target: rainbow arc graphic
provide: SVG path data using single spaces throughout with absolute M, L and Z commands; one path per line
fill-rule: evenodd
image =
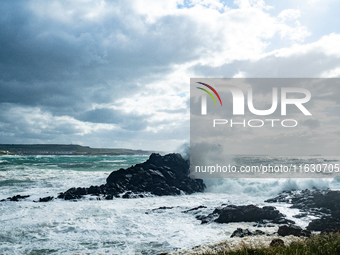
M 216 90 L 211 86 L 207 84 L 200 82 L 196 82 L 198 83 L 205 86 L 211 90 L 217 97 L 222 107 L 222 102 L 220 97 Z M 213 100 L 215 104 L 216 106 L 217 104 L 217 103 L 212 93 L 206 89 L 199 87 L 197 87 L 197 88 L 206 92 Z

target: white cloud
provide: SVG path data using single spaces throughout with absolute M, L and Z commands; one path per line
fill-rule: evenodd
M 302 55 L 307 54 L 313 52 L 318 53 L 322 53 L 328 56 L 340 57 L 340 49 L 337 45 L 340 39 L 340 34 L 338 34 L 332 33 L 332 34 L 324 36 L 317 41 L 309 44 L 296 44 L 291 47 L 287 48 L 280 49 L 276 51 L 274 51 L 274 55 L 278 57 L 290 57 L 296 55 Z
M 340 67 L 338 67 L 331 70 L 328 70 L 321 73 L 320 77 L 325 78 L 333 78 L 340 77 Z
M 287 22 L 285 21 L 295 20 L 301 16 L 301 12 L 299 10 L 293 9 L 286 9 L 279 13 L 278 18 L 281 22 Z

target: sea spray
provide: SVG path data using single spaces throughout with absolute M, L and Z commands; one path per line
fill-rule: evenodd
M 244 194 L 248 196 L 259 196 L 263 197 L 275 195 L 283 191 L 297 190 L 308 189 L 324 189 L 328 188 L 333 189 L 340 189 L 340 185 L 339 180 L 333 179 L 278 179 L 242 178 L 237 178 L 233 179 L 229 178 L 214 178 L 210 179 L 203 179 L 207 187 L 205 192 L 217 193 L 240 194 Z

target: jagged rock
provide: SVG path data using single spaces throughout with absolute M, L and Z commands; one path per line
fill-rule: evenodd
M 251 231 L 248 229 L 236 228 L 238 229 L 234 231 L 230 237 L 232 238 L 233 237 L 240 237 L 242 238 L 246 236 L 264 235 L 265 235 L 265 232 L 264 232 L 260 230 Z
M 284 241 L 282 239 L 276 238 L 272 240 L 270 244 L 270 247 L 278 247 L 283 246 L 281 247 L 285 246 L 284 243 Z
M 318 189 L 311 190 L 305 189 L 307 190 L 299 191 L 283 192 L 275 198 L 267 200 L 265 202 L 284 202 L 292 204 L 291 208 L 297 208 L 304 212 L 301 217 L 305 217 L 305 214 L 310 214 L 322 218 L 311 221 L 307 227 L 308 230 L 321 231 L 330 231 L 335 232 L 340 231 L 340 191 L 333 191 L 328 189 L 324 190 L 316 190 Z
M 202 179 L 191 179 L 189 176 L 189 162 L 183 159 L 180 154 L 168 154 L 164 156 L 154 153 L 152 153 L 146 162 L 132 166 L 127 169 L 122 169 L 112 172 L 108 177 L 105 184 L 98 186 L 92 186 L 88 188 L 72 188 L 58 195 L 58 197 L 67 200 L 74 200 L 82 198 L 85 195 L 93 195 L 97 196 L 104 195 L 105 199 L 109 200 L 119 196 L 123 193 L 122 197 L 127 198 L 140 197 L 148 194 L 160 196 L 169 195 L 179 195 L 183 193 L 190 194 L 196 192 L 202 192 L 205 187 Z
M 190 209 L 183 211 L 182 212 L 182 213 L 186 213 L 199 210 L 200 209 L 206 208 L 208 207 L 202 205 L 191 209 Z
M 306 217 L 309 215 L 306 213 L 302 213 L 292 216 L 295 218 L 299 218 L 297 219 L 301 218 Z
M 53 200 L 55 198 L 52 196 L 47 196 L 49 197 L 39 198 L 39 201 L 36 202 L 46 202 Z M 35 202 L 37 201 L 33 201 Z
M 310 190 L 306 189 L 301 191 L 285 191 L 280 194 L 276 197 L 265 201 L 270 203 L 275 202 L 282 202 L 292 204 L 291 208 L 295 208 L 299 209 L 303 212 L 313 215 L 318 216 L 325 216 L 329 214 L 333 211 L 339 211 L 340 207 L 340 191 L 333 191 L 328 189 L 324 190 L 317 190 L 319 189 Z
M 214 221 L 219 223 L 242 222 L 258 222 L 284 224 L 291 224 L 295 222 L 285 219 L 283 214 L 278 211 L 275 207 L 269 206 L 265 206 L 261 208 L 254 205 L 239 206 L 233 205 L 228 205 L 228 206 L 216 208 L 212 213 L 207 216 L 200 216 L 196 218 L 200 220 L 204 223 L 209 223 L 207 222 Z
M 318 231 L 333 230 L 332 232 L 339 232 L 340 230 L 340 219 L 330 216 L 325 216 L 320 219 L 316 219 L 310 222 L 308 226 L 307 227 L 308 230 Z
M 299 237 L 302 236 L 309 237 L 311 236 L 311 232 L 308 230 L 304 230 L 300 227 L 293 225 L 288 225 L 290 226 L 284 225 L 279 227 L 278 232 L 279 235 L 284 237 L 285 236 L 291 235 Z
M 18 195 L 11 197 L 6 198 L 8 199 L 2 199 L 1 202 L 8 201 L 14 201 L 16 202 L 23 199 L 30 197 L 30 195 L 25 195 L 23 196 L 19 194 Z
M 157 208 L 150 210 L 149 209 L 146 213 L 145 211 L 145 214 L 148 214 L 156 212 L 160 212 L 164 210 L 171 209 L 175 208 L 173 207 L 169 207 L 163 206 L 158 208 Z

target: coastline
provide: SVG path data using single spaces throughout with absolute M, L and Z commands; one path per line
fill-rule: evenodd
M 0 247 L 0 253 L 7 254 L 28 252 L 37 253 L 42 249 L 55 249 L 54 254 L 72 253 L 107 254 L 154 254 L 190 251 L 195 246 L 205 247 L 231 241 L 235 248 L 239 242 L 263 240 L 266 244 L 277 235 L 239 238 L 240 237 L 229 238 L 237 228 L 248 229 L 252 231 L 260 230 L 270 235 L 277 231 L 279 225 L 269 223 L 265 226 L 261 223 L 251 221 L 247 222 L 217 223 L 213 220 L 205 225 L 196 217 L 200 215 L 208 216 L 218 207 L 225 207 L 229 205 L 242 206 L 253 204 L 261 208 L 272 206 L 284 214 L 286 219 L 296 221 L 296 225 L 305 228 L 315 216 L 311 215 L 300 218 L 292 217 L 301 213 L 299 208 L 291 208 L 292 204 L 284 202 L 285 196 L 281 196 L 282 202 L 278 201 L 271 203 L 265 201 L 279 197 L 283 189 L 299 187 L 300 193 L 307 184 L 309 188 L 315 186 L 320 188 L 324 187 L 339 188 L 336 181 L 304 180 L 241 180 L 231 179 L 211 180 L 205 192 L 188 195 L 178 195 L 160 196 L 150 195 L 143 198 L 132 198 L 115 197 L 111 200 L 101 199 L 88 194 L 81 198 L 68 200 L 58 199 L 37 203 L 42 196 L 53 196 L 72 187 L 86 187 L 103 184 L 112 170 L 125 169 L 132 165 L 137 165 L 147 160 L 146 156 L 69 157 L 45 157 L 17 156 L 4 158 L 1 167 L 6 171 L 1 172 L 5 179 L 0 199 L 19 194 L 29 197 L 12 201 L 1 202 L 0 212 L 3 220 L 5 241 Z M 306 194 L 300 198 L 311 196 Z M 291 192 L 286 194 L 292 196 Z

